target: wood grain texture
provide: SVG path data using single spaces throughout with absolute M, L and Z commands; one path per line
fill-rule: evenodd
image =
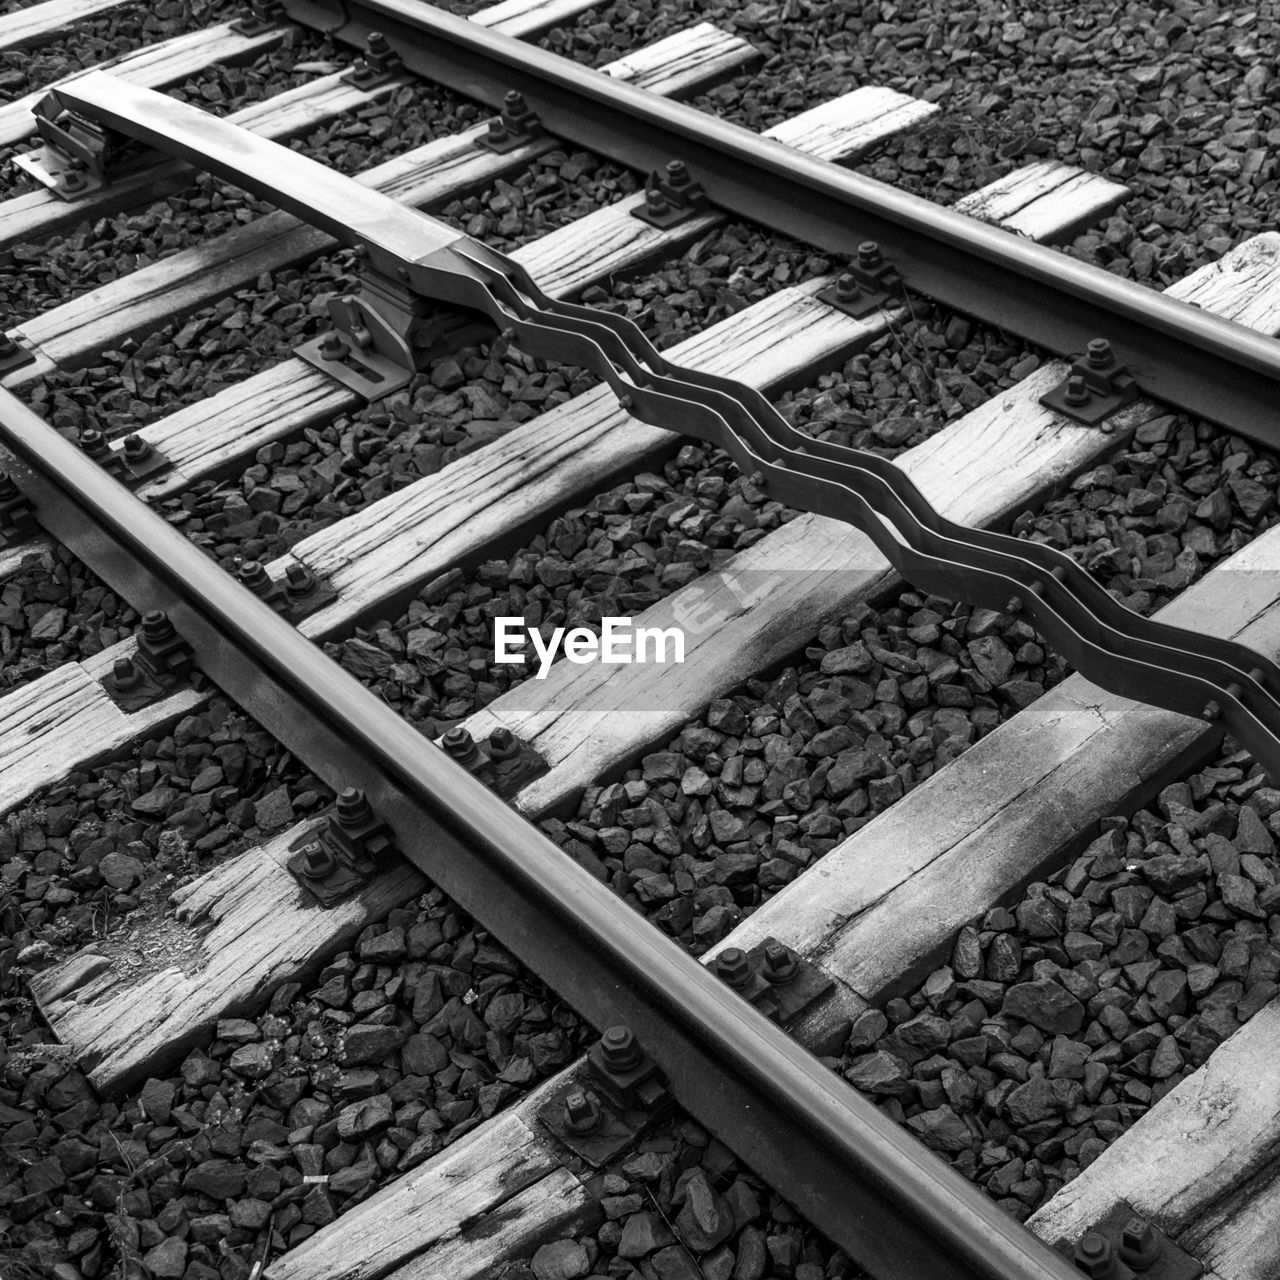
M 1272 1001 L 1215 1051 L 1208 1061 L 1184 1080 L 1036 1213 L 1027 1224 L 1050 1243 L 1075 1239 L 1119 1201 L 1126 1201 L 1190 1251 L 1219 1280 L 1273 1280 L 1280 1272 L 1280 1233 L 1276 1228 L 1280 1183 L 1276 1161 L 1280 1153 L 1280 1076 L 1274 1048 L 1280 1036 L 1280 1001 Z
M 980 220 L 999 223 L 1009 230 L 1040 240 L 1062 239 L 1113 210 L 1130 195 L 1128 188 L 1109 179 L 1054 160 L 1043 160 L 1020 168 L 984 188 L 957 201 L 954 208 Z
M 58 38 L 67 27 L 82 19 L 129 2 L 129 0 L 46 0 L 40 3 L 0 16 L 0 50 L 31 48 Z
M 679 97 L 711 82 L 723 79 L 763 57 L 749 42 L 722 30 L 709 22 L 703 22 L 655 42 L 602 68 L 605 73 L 664 96 Z
M 599 0 L 504 0 L 470 16 L 471 21 L 515 38 L 528 38 L 539 34 L 594 7 Z
M 854 158 L 885 139 L 923 122 L 939 110 L 936 105 L 881 86 L 867 85 L 821 104 L 765 131 L 765 136 L 786 144 L 817 158 L 832 161 Z
M 560 1168 L 557 1152 L 544 1136 L 535 1114 L 568 1077 L 563 1071 L 544 1082 L 512 1108 L 491 1119 L 428 1162 L 383 1189 L 268 1267 L 266 1280 L 379 1280 L 390 1275 L 402 1280 L 458 1280 L 477 1275 L 540 1238 L 525 1231 L 524 1215 L 541 1224 L 543 1241 L 552 1227 L 586 1225 L 596 1211 L 579 1181 Z M 481 1233 L 467 1233 L 474 1223 L 488 1229 Z
M 252 1012 L 270 992 L 261 984 L 264 973 L 289 973 L 299 978 L 323 966 L 309 947 L 307 922 L 315 916 L 314 904 L 284 868 L 292 840 L 315 829 L 316 822 L 297 825 L 264 846 L 223 863 L 173 894 L 174 914 L 162 908 L 147 920 L 130 919 L 130 937 L 140 938 L 136 945 L 114 938 L 82 950 L 69 962 L 35 976 L 30 988 L 49 1024 L 64 1042 L 92 1047 L 81 1062 L 96 1087 L 105 1091 L 131 1088 L 184 1056 L 190 1047 L 209 1036 L 218 1017 Z M 325 933 L 348 946 L 369 918 L 377 918 L 426 888 L 426 880 L 406 861 L 359 896 L 325 913 Z M 267 970 L 258 968 L 259 956 L 271 957 Z
M 118 78 L 143 87 L 158 89 L 181 81 L 216 62 L 232 63 L 252 58 L 281 44 L 288 27 L 278 26 L 255 35 L 244 35 L 233 30 L 228 22 L 176 37 L 139 50 L 108 59 L 97 65 L 97 69 L 108 70 Z M 0 106 L 0 145 L 7 145 L 35 132 L 31 110 L 50 89 L 74 77 L 77 72 Z

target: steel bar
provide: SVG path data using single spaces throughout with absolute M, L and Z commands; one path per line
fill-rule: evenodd
M 598 1027 L 627 1022 L 666 1075 L 675 1098 L 791 1200 L 805 1216 L 878 1276 L 908 1280 L 1072 1280 L 1067 1263 L 842 1081 L 585 871 L 187 540 L 8 392 L 0 392 L 0 444 L 14 457 L 10 470 L 45 526 L 141 610 L 163 609 L 196 652 L 203 671 L 334 787 L 359 786 L 390 826 L 406 856 Z
M 1079 354 L 1091 338 L 1106 337 L 1145 393 L 1268 444 L 1280 448 L 1280 342 L 1039 245 L 768 139 L 680 103 L 664 99 L 416 0 L 283 0 L 289 17 L 360 47 L 371 30 L 383 33 L 410 70 L 497 109 L 509 89 L 520 91 L 548 131 L 635 169 L 655 170 L 674 157 L 683 160 L 715 205 L 835 253 L 853 256 L 861 241 L 877 240 L 910 288 L 1063 355 Z
M 434 220 L 234 125 L 101 73 L 91 73 L 56 91 L 58 99 L 98 124 L 152 143 L 279 202 L 350 244 L 362 245 L 376 270 L 421 295 L 484 311 L 532 354 L 579 363 L 601 375 L 640 419 L 723 445 L 746 472 L 761 471 L 770 490 L 782 501 L 854 524 L 866 532 L 895 569 L 922 589 L 1001 609 L 1016 596 L 1043 636 L 1078 670 L 1108 689 L 1191 716 L 1222 722 L 1273 771 L 1280 768 L 1280 666 L 1237 642 L 1163 625 L 1125 610 L 1067 554 L 1048 547 L 949 521 L 936 512 L 902 470 L 874 453 L 835 446 L 799 433 L 764 397 L 740 384 L 669 364 L 631 321 L 599 310 L 550 298 L 511 260 Z

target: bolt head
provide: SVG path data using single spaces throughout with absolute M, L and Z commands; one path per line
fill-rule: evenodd
M 504 94 L 504 106 L 507 111 L 513 113 L 523 111 L 526 105 L 522 96 L 518 91 L 510 90 Z
M 798 960 L 782 943 L 772 942 L 766 945 L 764 956 L 764 964 L 766 975 L 771 982 L 782 983 L 792 979 L 798 970 Z
M 310 590 L 314 583 L 314 575 L 302 563 L 294 562 L 287 566 L 285 574 L 287 589 L 298 594 Z
M 859 265 L 866 267 L 874 267 L 882 261 L 882 255 L 878 242 L 872 241 L 866 241 L 858 244 L 857 255 Z
M 165 612 L 157 610 L 146 613 L 142 619 L 142 630 L 147 637 L 153 641 L 168 637 L 174 631 Z
M 646 193 L 646 211 L 653 216 L 661 216 L 669 211 L 670 205 L 661 191 L 656 189 L 648 189 Z
M 1095 367 L 1103 367 L 1113 361 L 1114 355 L 1109 341 L 1103 338 L 1098 338 L 1088 341 L 1086 349 L 1086 356 L 1089 364 Z
M 320 356 L 327 360 L 339 360 L 345 356 L 347 349 L 346 343 L 337 332 L 328 332 L 321 338 L 318 349 Z
M 147 456 L 151 451 L 151 446 L 140 436 L 135 433 L 125 437 L 123 441 L 123 449 L 126 456 L 132 459 L 137 459 Z
M 1091 393 L 1083 377 L 1076 375 L 1072 375 L 1067 380 L 1064 396 L 1066 403 L 1074 405 L 1083 404 L 1090 399 Z
M 605 1065 L 614 1070 L 622 1071 L 634 1066 L 640 1060 L 641 1054 L 639 1045 L 630 1029 L 622 1024 L 606 1029 L 601 1038 L 601 1051 Z
M 349 827 L 357 826 L 368 819 L 372 813 L 364 793 L 359 788 L 347 787 L 339 793 L 336 803 L 336 814 L 339 822 Z
M 336 867 L 336 861 L 331 853 L 318 842 L 312 842 L 303 847 L 302 871 L 308 878 L 319 879 L 329 875 Z
M 500 726 L 491 731 L 488 742 L 491 755 L 498 759 L 508 759 L 515 755 L 519 749 L 512 731 L 504 726 Z
M 370 52 L 382 52 L 388 49 L 388 42 L 384 34 L 379 31 L 370 31 L 367 36 L 366 45 Z
M 860 291 L 860 286 L 853 275 L 847 272 L 842 274 L 837 278 L 836 287 L 837 295 L 842 298 L 849 299 L 856 298 Z
M 112 674 L 117 687 L 122 690 L 132 687 L 139 682 L 140 674 L 132 659 L 126 656 L 118 658 L 114 661 Z
M 1076 1268 L 1094 1280 L 1108 1280 L 1114 1274 L 1115 1261 L 1110 1242 L 1101 1233 L 1092 1231 L 1082 1236 L 1075 1248 L 1073 1258 Z
M 460 757 L 467 755 L 474 749 L 474 741 L 468 730 L 459 724 L 447 730 L 442 737 L 442 744 L 444 748 L 451 756 Z
M 496 142 L 504 140 L 507 136 L 507 129 L 505 124 L 501 117 L 495 117 L 489 121 L 489 139 Z
M 666 166 L 666 171 L 669 179 L 676 181 L 682 181 L 688 177 L 687 169 L 683 161 L 676 159 L 671 159 Z
M 732 987 L 739 988 L 750 982 L 752 975 L 750 960 L 741 948 L 731 947 L 720 952 L 715 959 L 715 968 L 718 976 Z
M 1140 1269 L 1145 1269 L 1151 1266 L 1159 1256 L 1160 1250 L 1159 1243 L 1151 1224 L 1135 1214 L 1127 1220 L 1122 1230 L 1120 1242 L 1120 1253 L 1122 1260 L 1131 1266 Z
M 86 185 L 86 178 L 83 173 L 73 170 L 67 170 L 62 174 L 61 181 L 62 186 L 67 190 L 78 190 L 82 188 Z
M 579 1133 L 585 1133 L 597 1128 L 601 1119 L 601 1113 L 593 1094 L 580 1090 L 575 1090 L 566 1096 L 564 1102 L 566 1120 L 570 1130 Z

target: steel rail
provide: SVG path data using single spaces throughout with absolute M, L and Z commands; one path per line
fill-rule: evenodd
M 1106 689 L 1188 715 L 1222 722 L 1272 771 L 1280 771 L 1280 668 L 1270 659 L 1238 643 L 1169 626 L 1125 610 L 1068 555 L 1047 546 L 957 524 L 936 512 L 901 468 L 873 453 L 816 441 L 791 426 L 762 395 L 738 383 L 676 366 L 665 360 L 632 322 L 609 313 L 549 298 L 517 263 L 445 225 L 277 144 L 200 111 L 97 71 L 52 91 L 56 100 L 110 129 L 141 140 L 267 197 L 349 244 L 362 244 L 372 267 L 416 293 L 485 311 L 534 354 L 582 363 L 606 379 L 637 418 L 720 444 L 748 471 L 760 470 L 780 499 L 864 529 L 893 567 L 921 588 L 1002 609 L 1015 596 L 1048 641 L 1080 671 Z
M 417 0 L 282 0 L 289 17 L 357 47 L 375 30 L 383 33 L 411 71 L 497 108 L 508 90 L 520 91 L 548 131 L 635 169 L 657 170 L 674 157 L 685 162 L 714 205 L 837 254 L 853 256 L 862 240 L 878 240 L 909 287 L 1065 356 L 1080 353 L 1090 338 L 1105 336 L 1145 393 L 1267 444 L 1280 448 L 1280 341 L 1123 279 L 1038 244 L 819 159 L 681 103 L 665 99 Z
M 163 609 L 195 651 L 202 670 L 335 788 L 359 786 L 395 834 L 400 850 L 597 1027 L 627 1022 L 667 1077 L 673 1096 L 850 1255 L 887 1280 L 1066 1280 L 1078 1275 L 1067 1262 L 853 1090 L 495 796 L 79 450 L 6 391 L 0 391 L 0 444 L 13 457 L 9 469 L 43 524 L 140 610 Z

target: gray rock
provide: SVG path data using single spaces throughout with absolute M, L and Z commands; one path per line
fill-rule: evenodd
M 877 1051 L 854 1059 L 844 1071 L 845 1078 L 855 1087 L 865 1092 L 880 1095 L 899 1096 L 910 1091 L 912 1087 L 906 1064 L 895 1055 L 886 1051 Z
M 1086 1012 L 1080 1001 L 1051 979 L 1040 979 L 1012 986 L 1006 994 L 1002 1010 L 1005 1015 L 1022 1019 L 1047 1032 L 1072 1034 L 1079 1030 Z
M 975 1138 L 962 1118 L 955 1113 L 950 1106 L 945 1105 L 914 1115 L 907 1120 L 907 1125 L 930 1149 L 951 1153 L 956 1153 L 972 1149 Z
M 686 1199 L 676 1220 L 676 1226 L 681 1240 L 696 1253 L 709 1251 L 725 1240 L 734 1229 L 733 1213 L 724 1201 L 712 1188 L 701 1170 L 697 1170 L 686 1184 Z
M 143 863 L 136 858 L 129 855 L 114 851 L 105 855 L 98 864 L 98 872 L 106 883 L 118 891 L 127 892 L 144 879 L 145 871 Z
M 383 1131 L 391 1125 L 395 1114 L 389 1095 L 382 1094 L 357 1101 L 343 1108 L 336 1116 L 339 1136 L 346 1141 L 358 1140 Z
M 578 1280 L 589 1273 L 590 1263 L 586 1250 L 577 1240 L 561 1239 L 540 1246 L 534 1254 L 530 1264 L 536 1280 Z

